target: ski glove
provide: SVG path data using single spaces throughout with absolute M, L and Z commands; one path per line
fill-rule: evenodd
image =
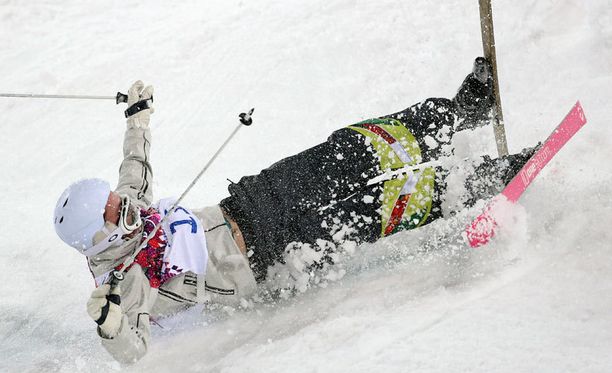
M 138 80 L 131 87 L 128 91 L 128 98 L 127 102 L 128 108 L 126 112 L 128 126 L 135 128 L 144 128 L 142 129 L 149 128 L 150 116 L 154 111 L 152 104 L 153 86 L 145 86 L 142 81 Z M 131 110 L 135 111 L 135 113 L 131 114 Z M 135 104 L 141 107 L 136 108 Z
M 120 297 L 121 293 L 119 285 L 112 288 L 110 284 L 104 284 L 93 291 L 87 303 L 87 311 L 90 316 L 98 325 L 99 332 L 102 337 L 110 339 L 114 338 L 118 334 L 122 321 L 122 311 L 120 305 L 121 301 Z

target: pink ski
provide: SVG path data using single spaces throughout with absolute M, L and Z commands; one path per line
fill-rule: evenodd
M 535 154 L 529 160 L 505 188 L 502 192 L 491 200 L 485 209 L 483 213 L 476 217 L 466 229 L 467 239 L 471 247 L 478 247 L 487 244 L 494 235 L 498 225 L 496 217 L 502 207 L 502 202 L 511 203 L 516 203 L 526 189 L 544 167 L 554 156 L 585 123 L 586 125 L 586 119 L 582 107 L 578 101 L 572 109 Z

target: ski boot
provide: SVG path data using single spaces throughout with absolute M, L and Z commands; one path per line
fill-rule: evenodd
M 472 72 L 466 77 L 453 100 L 456 106 L 459 116 L 463 121 L 457 130 L 470 129 L 482 126 L 488 123 L 491 115 L 491 110 L 494 103 L 494 99 L 492 69 L 490 63 L 483 57 L 479 57 L 475 59 Z

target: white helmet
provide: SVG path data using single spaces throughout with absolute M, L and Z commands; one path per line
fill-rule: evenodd
M 56 205 L 54 213 L 54 224 L 56 232 L 62 241 L 76 249 L 81 253 L 87 254 L 87 249 L 92 247 L 94 234 L 102 229 L 104 225 L 104 220 L 103 216 L 108 198 L 111 191 L 110 186 L 108 182 L 100 179 L 93 178 L 78 181 L 69 186 L 61 195 Z

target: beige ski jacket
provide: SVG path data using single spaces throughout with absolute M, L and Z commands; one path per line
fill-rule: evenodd
M 152 288 L 141 267 L 135 263 L 125 274 L 125 279 L 120 283 L 121 291 L 121 307 L 124 314 L 119 334 L 111 339 L 106 338 L 98 331 L 102 344 L 115 359 L 123 363 L 132 363 L 144 356 L 150 341 L 150 320 L 173 314 L 199 303 L 215 302 L 236 307 L 244 299 L 249 299 L 256 291 L 256 283 L 247 258 L 240 251 L 234 240 L 230 229 L 219 206 L 215 205 L 192 211 L 204 228 L 208 255 L 205 275 L 197 275 L 191 272 L 181 274 L 162 284 L 159 289 Z M 123 150 L 124 158 L 119 171 L 119 180 L 116 193 L 129 195 L 133 202 L 145 209 L 152 205 L 152 171 L 149 156 L 151 141 L 150 129 L 146 128 L 137 128 L 128 124 L 124 140 Z M 89 266 L 98 284 L 103 283 L 108 273 L 125 260 L 138 246 L 138 242 L 124 247 L 112 247 L 97 255 L 88 258 Z

